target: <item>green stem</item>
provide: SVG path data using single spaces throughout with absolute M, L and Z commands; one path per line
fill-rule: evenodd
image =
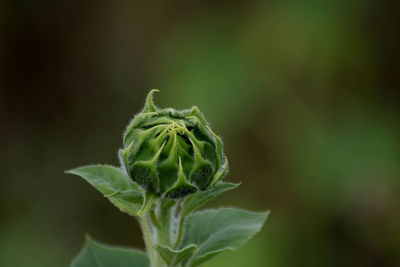
M 158 212 L 156 212 L 159 224 L 159 226 L 157 234 L 158 238 L 158 242 L 160 245 L 167 246 L 171 246 L 171 216 L 173 216 L 173 207 L 175 203 L 176 202 L 171 200 L 165 199 L 163 199 L 163 200 L 159 202 L 157 208 L 158 208 Z
M 183 236 L 184 226 L 186 218 L 182 213 L 182 202 L 180 199 L 177 203 L 176 214 L 177 218 L 179 215 L 180 217 L 178 225 L 177 235 L 175 241 L 174 245 L 173 243 L 173 248 L 176 249 L 179 247 L 181 241 Z
M 145 208 L 146 212 L 144 214 L 137 217 L 139 221 L 142 231 L 147 253 L 149 258 L 151 267 L 166 267 L 165 263 L 155 248 L 156 245 L 167 246 L 174 248 L 178 248 L 180 244 L 183 234 L 185 220 L 185 216 L 182 216 L 181 207 L 181 200 L 175 201 L 163 199 L 158 202 L 150 197 L 148 201 L 152 203 L 143 206 L 153 206 L 153 208 Z M 172 241 L 171 228 L 171 216 L 179 219 L 176 238 Z
M 186 218 L 183 216 L 182 215 L 179 221 L 178 229 L 176 238 L 173 248 L 176 249 L 179 247 L 181 241 L 183 236 L 183 232 L 185 221 Z
M 150 222 L 148 216 L 141 216 L 137 218 L 139 222 L 143 233 L 143 237 L 147 254 L 149 258 L 151 267 L 161 267 L 165 264 L 163 264 L 163 260 L 161 258 L 158 254 L 154 247 L 153 239 L 153 235 Z

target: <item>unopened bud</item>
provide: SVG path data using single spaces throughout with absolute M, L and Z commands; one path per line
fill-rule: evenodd
M 204 117 L 197 107 L 185 110 L 177 110 L 170 108 L 160 109 L 153 104 L 153 93 L 159 90 L 151 90 L 147 96 L 144 109 L 134 117 L 128 126 L 124 134 L 123 141 L 124 146 L 120 151 L 121 161 L 130 177 L 149 193 L 168 198 L 178 198 L 186 196 L 199 190 L 206 190 L 211 187 L 227 173 L 228 163 L 223 150 L 223 144 L 221 138 L 212 131 Z

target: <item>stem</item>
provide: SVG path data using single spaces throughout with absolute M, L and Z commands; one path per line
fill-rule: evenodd
M 159 202 L 157 206 L 157 211 L 159 211 L 155 213 L 158 217 L 159 227 L 157 232 L 158 242 L 161 245 L 166 246 L 170 246 L 172 234 L 172 229 L 171 218 L 173 215 L 173 207 L 175 203 L 175 201 L 164 199 L 163 200 Z
M 185 216 L 182 216 L 181 207 L 181 200 L 175 201 L 164 199 L 158 201 L 151 198 L 146 199 L 152 204 L 143 205 L 147 208 L 141 210 L 146 210 L 145 213 L 137 217 L 142 230 L 146 249 L 150 262 L 150 267 L 165 267 L 167 266 L 162 258 L 156 250 L 154 246 L 159 245 L 174 248 L 178 248 L 183 236 L 183 231 L 185 220 Z M 175 221 L 175 218 L 180 218 L 177 227 L 176 237 L 173 236 L 172 231 L 173 225 L 170 221 Z
M 150 266 L 153 267 L 160 267 L 164 266 L 163 261 L 154 248 L 153 239 L 153 231 L 152 231 L 148 216 L 141 216 L 137 218 L 139 222 L 143 233 L 143 237 L 145 245 L 146 251 L 148 255 L 150 262 Z
M 177 236 L 173 247 L 175 249 L 177 249 L 181 241 L 183 236 L 183 232 L 185 221 L 186 218 L 183 216 L 182 215 L 179 221 Z
M 179 220 L 177 234 L 173 248 L 176 249 L 178 248 L 182 239 L 183 235 L 184 226 L 186 218 L 182 213 L 182 202 L 180 199 L 177 204 L 176 215 L 174 216 L 180 216 L 180 218 Z

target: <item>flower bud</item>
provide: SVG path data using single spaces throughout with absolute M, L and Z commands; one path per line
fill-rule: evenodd
M 159 90 L 151 90 L 147 96 L 144 109 L 134 117 L 124 133 L 123 140 L 124 147 L 119 151 L 122 164 L 131 178 L 149 193 L 168 198 L 180 198 L 200 190 L 206 190 L 211 187 L 227 173 L 228 163 L 224 154 L 222 140 L 210 128 L 204 117 L 197 107 L 185 110 L 177 110 L 170 108 L 160 109 L 153 104 L 153 93 Z

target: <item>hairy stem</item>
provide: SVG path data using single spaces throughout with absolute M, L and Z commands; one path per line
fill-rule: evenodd
M 149 258 L 151 267 L 163 267 L 167 266 L 155 248 L 157 245 L 170 247 L 171 248 L 178 248 L 182 239 L 184 230 L 185 216 L 182 216 L 181 200 L 169 200 L 163 199 L 154 203 L 153 209 L 149 210 L 146 214 L 138 217 L 142 230 L 147 253 Z M 172 233 L 176 231 L 176 236 Z M 171 223 L 177 221 L 177 224 Z
M 164 265 L 163 261 L 159 255 L 158 254 L 154 247 L 154 239 L 152 226 L 150 222 L 150 219 L 148 215 L 144 216 L 137 217 L 140 224 L 143 235 L 146 251 L 148 255 L 150 262 L 150 266 L 153 267 L 163 267 Z
M 185 217 L 183 216 L 182 215 L 179 221 L 177 234 L 175 242 L 173 248 L 176 249 L 179 247 L 181 241 L 183 236 L 183 232 L 185 221 Z
M 181 204 L 182 206 L 182 202 L 180 201 L 177 203 L 176 214 L 175 216 L 178 218 L 179 217 L 178 227 L 177 229 L 177 233 L 175 241 L 173 245 L 173 248 L 176 249 L 178 248 L 182 239 L 183 235 L 184 226 L 186 218 L 182 213 L 181 208 L 182 210 Z

